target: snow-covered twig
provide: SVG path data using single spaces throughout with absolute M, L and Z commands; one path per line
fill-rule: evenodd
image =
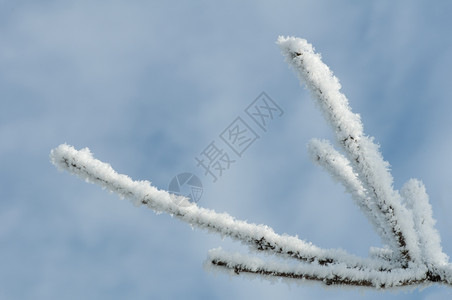
M 386 232 L 379 232 L 385 230 L 384 220 L 379 219 L 374 215 L 374 211 L 378 210 L 372 200 L 368 195 L 357 175 L 354 171 L 348 159 L 334 149 L 332 145 L 328 141 L 324 140 L 312 139 L 308 145 L 308 151 L 313 161 L 321 166 L 337 181 L 343 184 L 347 192 L 351 194 L 356 203 L 368 218 L 376 230 L 382 236 L 387 236 Z
M 419 244 L 421 249 L 423 262 L 431 265 L 442 266 L 447 264 L 448 260 L 448 256 L 442 252 L 440 237 L 438 232 L 434 227 L 436 221 L 433 219 L 431 206 L 429 202 L 425 187 L 419 180 L 411 179 L 402 187 L 401 194 L 406 203 L 408 208 L 413 212 L 414 226 L 419 238 Z
M 277 40 L 287 61 L 297 72 L 300 78 L 308 86 L 318 105 L 335 132 L 337 140 L 345 152 L 367 193 L 377 208 L 372 212 L 376 223 L 384 226 L 384 230 L 379 231 L 384 241 L 394 249 L 398 249 L 401 262 L 406 266 L 411 261 L 418 261 L 420 257 L 420 252 L 412 218 L 409 211 L 402 205 L 399 193 L 393 189 L 393 179 L 388 170 L 388 163 L 382 158 L 377 145 L 373 143 L 371 138 L 364 135 L 363 128 L 359 115 L 352 113 L 347 99 L 340 91 L 341 87 L 338 80 L 321 60 L 320 55 L 315 53 L 313 47 L 305 40 L 291 37 L 287 38 L 281 37 Z
M 320 281 L 328 285 L 347 285 L 364 287 L 385 288 L 389 288 L 429 283 L 433 279 L 429 277 L 427 267 L 423 265 L 419 265 L 414 268 L 405 269 L 399 268 L 390 270 L 364 269 L 349 268 L 344 264 L 333 264 L 326 266 L 315 263 L 308 264 L 304 263 L 294 264 L 283 263 L 278 261 L 265 261 L 255 257 L 246 256 L 239 253 L 231 253 L 218 249 L 214 249 L 209 252 L 208 262 L 218 267 L 232 270 L 235 274 L 246 273 L 275 277 Z
M 218 213 L 212 210 L 199 207 L 194 203 L 190 203 L 187 199 L 178 199 L 174 201 L 174 196 L 163 190 L 159 190 L 146 181 L 134 181 L 126 175 L 119 174 L 108 164 L 95 159 L 87 148 L 79 151 L 68 145 L 62 144 L 51 151 L 50 157 L 53 164 L 59 168 L 76 175 L 88 182 L 95 183 L 108 190 L 117 194 L 121 197 L 130 199 L 134 205 L 145 205 L 157 212 L 165 212 L 199 228 L 238 240 L 248 245 L 255 250 L 269 252 L 307 262 L 315 261 L 320 264 L 326 265 L 338 262 L 345 262 L 349 267 L 364 268 L 390 268 L 390 264 L 376 260 L 363 259 L 349 254 L 342 250 L 330 249 L 325 250 L 292 236 L 276 234 L 269 226 L 252 224 L 238 220 L 225 213 Z
M 327 170 L 336 180 L 340 181 L 372 223 L 386 246 L 382 248 L 371 248 L 369 258 L 360 258 L 338 249 L 322 249 L 296 237 L 276 234 L 270 227 L 237 220 L 227 214 L 199 207 L 185 198 L 176 196 L 154 187 L 147 181 L 134 181 L 127 176 L 115 172 L 110 165 L 95 159 L 87 148 L 78 151 L 65 143 L 52 150 L 50 156 L 54 165 L 117 194 L 122 198 L 128 198 L 136 205 L 145 205 L 157 212 L 165 212 L 192 225 L 239 241 L 249 246 L 252 251 L 257 251 L 277 256 L 278 260 L 264 260 L 254 257 L 228 253 L 217 249 L 209 253 L 208 264 L 214 267 L 233 271 L 237 274 L 248 273 L 273 277 L 320 281 L 328 285 L 346 285 L 385 288 L 423 284 L 435 282 L 452 285 L 452 268 L 447 255 L 442 252 L 439 235 L 434 227 L 435 223 L 424 185 L 416 180 L 409 180 L 400 193 L 393 188 L 393 179 L 388 169 L 389 164 L 383 159 L 374 140 L 364 134 L 360 117 L 352 112 L 346 98 L 340 91 L 340 84 L 309 43 L 303 39 L 279 37 L 278 42 L 287 61 L 298 73 L 301 79 L 311 91 L 318 105 L 335 132 L 337 140 L 345 155 L 340 154 L 328 141 L 312 140 L 309 146 L 309 152 L 313 160 Z

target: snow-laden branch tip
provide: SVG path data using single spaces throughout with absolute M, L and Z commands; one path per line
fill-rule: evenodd
M 88 182 L 97 184 L 106 189 L 117 194 L 122 198 L 128 198 L 135 205 L 146 205 L 158 213 L 165 212 L 193 226 L 233 238 L 249 246 L 253 250 L 270 252 L 280 256 L 293 258 L 305 262 L 311 262 L 315 261 L 323 265 L 339 262 L 345 262 L 350 268 L 389 268 L 390 264 L 377 260 L 367 260 L 349 254 L 342 250 L 325 250 L 292 236 L 276 234 L 271 228 L 265 225 L 257 225 L 238 220 L 225 213 L 220 213 L 200 207 L 186 199 L 183 206 L 180 198 L 175 201 L 175 196 L 164 190 L 159 190 L 146 181 L 133 181 L 130 177 L 118 173 L 108 164 L 94 158 L 88 148 L 83 149 L 79 151 L 68 145 L 62 144 L 51 151 L 50 157 L 51 161 L 58 169 L 67 171 Z
M 306 84 L 324 115 L 336 134 L 336 139 L 344 154 L 339 153 L 328 141 L 312 140 L 308 148 L 312 159 L 342 184 L 368 218 L 383 241 L 385 248 L 370 248 L 370 258 L 360 258 L 339 249 L 322 249 L 296 237 L 276 234 L 269 226 L 253 224 L 238 220 L 227 214 L 199 207 L 187 199 L 156 188 L 147 181 L 135 181 L 125 175 L 119 174 L 108 164 L 95 159 L 87 148 L 78 151 L 65 143 L 52 150 L 50 155 L 51 161 L 57 168 L 70 172 L 89 182 L 94 183 L 129 200 L 136 205 L 145 205 L 157 212 L 165 212 L 193 226 L 237 240 L 248 246 L 252 252 L 261 252 L 273 255 L 274 259 L 263 260 L 254 256 L 247 256 L 237 253 L 229 253 L 219 249 L 210 251 L 207 262 L 212 268 L 231 271 L 235 274 L 246 273 L 264 277 L 272 277 L 319 281 L 329 285 L 346 285 L 382 288 L 430 284 L 434 282 L 452 285 L 452 266 L 448 261 L 448 256 L 442 251 L 440 237 L 436 229 L 425 188 L 420 181 L 410 180 L 399 193 L 393 187 L 393 179 L 389 171 L 388 164 L 383 158 L 372 138 L 365 135 L 359 115 L 352 112 L 347 99 L 340 91 L 341 87 L 338 80 L 306 40 L 290 37 L 279 37 L 278 43 L 286 60 L 297 72 L 302 82 Z
M 416 179 L 411 179 L 402 187 L 401 194 L 406 203 L 407 207 L 413 211 L 414 226 L 419 238 L 419 243 L 422 253 L 423 262 L 432 265 L 442 266 L 446 265 L 448 261 L 448 256 L 442 251 L 440 235 L 434 226 L 436 222 L 433 218 L 432 210 L 425 187 L 422 182 Z
M 348 159 L 336 150 L 333 147 L 328 141 L 324 140 L 312 139 L 308 145 L 308 152 L 315 163 L 321 166 L 332 176 L 334 180 L 340 182 L 345 188 L 347 192 L 351 194 L 355 202 L 367 217 L 380 236 L 387 237 L 387 226 L 385 226 L 385 221 L 378 212 L 378 208 L 368 195 L 357 175 L 354 171 Z
M 321 60 L 320 55 L 315 53 L 313 47 L 305 40 L 291 37 L 287 38 L 279 37 L 278 42 L 287 62 L 296 70 L 301 80 L 305 82 L 328 122 L 332 126 L 338 142 L 342 147 L 364 187 L 377 208 L 374 212 L 375 223 L 379 223 L 380 219 L 384 220 L 385 229 L 381 231 L 383 240 L 393 248 L 398 249 L 397 253 L 405 265 L 410 261 L 419 261 L 420 252 L 414 230 L 413 221 L 409 211 L 401 204 L 401 198 L 398 192 L 393 189 L 393 179 L 388 169 L 388 163 L 382 158 L 377 145 L 373 143 L 371 138 L 364 135 L 363 128 L 359 115 L 352 113 L 347 99 L 340 91 L 341 87 L 338 80 Z

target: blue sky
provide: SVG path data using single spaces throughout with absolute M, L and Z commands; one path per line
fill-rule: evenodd
M 450 84 L 452 60 L 452 4 L 448 1 L 268 1 L 231 1 L 225 2 L 201 1 L 0 1 L 0 299 L 140 299 L 159 298 L 210 299 L 251 298 L 310 299 L 324 297 L 331 299 L 444 299 L 452 296 L 450 288 L 434 286 L 421 291 L 379 292 L 324 287 L 318 284 L 290 284 L 207 272 L 202 266 L 208 250 L 216 247 L 247 252 L 245 247 L 189 226 L 166 215 L 157 215 L 143 207 L 138 208 L 68 174 L 59 172 L 50 164 L 48 156 L 51 149 L 65 142 L 78 148 L 89 147 L 95 156 L 135 179 L 146 179 L 166 190 L 171 179 L 181 172 L 197 173 L 205 186 L 199 205 L 252 222 L 267 224 L 279 233 L 295 234 L 324 248 L 340 248 L 365 257 L 370 246 L 380 246 L 379 238 L 347 194 L 321 170 L 309 161 L 305 146 L 312 137 L 332 139 L 332 133 L 292 70 L 288 68 L 275 43 L 278 35 L 293 35 L 310 40 L 339 79 L 354 111 L 361 114 L 366 132 L 376 138 L 386 159 L 391 163 L 397 189 L 412 176 L 424 180 L 446 253 L 452 256 L 451 213 L 452 144 L 451 93 Z M 214 183 L 196 165 L 195 157 L 231 123 L 264 90 L 284 111 L 284 115 L 273 122 L 266 133 Z

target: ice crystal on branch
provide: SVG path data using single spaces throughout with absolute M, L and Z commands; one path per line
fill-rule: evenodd
M 407 182 L 400 192 L 394 189 L 388 163 L 384 160 L 372 138 L 365 135 L 360 117 L 351 111 L 347 98 L 340 91 L 341 87 L 338 80 L 306 40 L 290 37 L 279 37 L 278 43 L 289 65 L 295 70 L 311 92 L 318 106 L 333 129 L 340 152 L 327 141 L 313 139 L 308 146 L 309 153 L 314 162 L 323 167 L 333 178 L 341 183 L 373 225 L 383 242 L 385 248 L 371 248 L 369 258 L 360 258 L 338 249 L 323 249 L 292 236 L 280 235 L 267 226 L 253 224 L 238 220 L 229 215 L 202 208 L 182 197 L 176 201 L 170 193 L 153 187 L 149 181 L 134 181 L 127 176 L 115 172 L 110 165 L 95 159 L 87 148 L 78 151 L 65 143 L 52 150 L 50 155 L 52 163 L 58 167 L 130 200 L 136 205 L 145 205 L 157 212 L 165 212 L 194 226 L 240 241 L 254 251 L 263 252 L 273 255 L 278 259 L 263 260 L 254 256 L 248 256 L 216 249 L 210 251 L 206 264 L 212 268 L 231 271 L 236 274 L 247 273 L 265 277 L 273 277 L 320 281 L 328 285 L 346 285 L 382 288 L 430 284 L 434 282 L 452 285 L 452 267 L 446 254 L 442 251 L 439 234 L 434 227 L 435 223 L 425 188 L 420 181 L 413 179 Z

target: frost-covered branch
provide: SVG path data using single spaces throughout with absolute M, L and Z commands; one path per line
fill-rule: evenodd
M 385 230 L 384 220 L 380 218 L 380 214 L 374 214 L 378 209 L 372 200 L 368 195 L 360 180 L 350 164 L 349 160 L 340 153 L 334 149 L 332 145 L 328 141 L 324 140 L 312 139 L 308 145 L 308 151 L 313 161 L 321 166 L 337 181 L 343 184 L 347 192 L 351 194 L 356 203 L 368 218 L 369 220 L 376 230 L 382 236 L 387 236 L 386 232 L 379 232 Z
M 320 55 L 315 53 L 313 47 L 305 40 L 291 37 L 287 38 L 281 37 L 277 40 L 287 61 L 297 72 L 300 78 L 308 86 L 318 105 L 335 132 L 337 140 L 342 147 L 369 196 L 378 209 L 373 211 L 375 223 L 379 224 L 383 220 L 384 230 L 379 232 L 386 243 L 399 250 L 401 262 L 406 266 L 411 261 L 418 261 L 420 257 L 420 251 L 410 212 L 402 205 L 399 193 L 393 189 L 393 179 L 388 170 L 388 163 L 382 158 L 377 145 L 373 143 L 372 138 L 365 136 L 359 115 L 352 113 L 347 99 L 340 91 L 341 87 L 338 80 L 321 60 Z
M 214 249 L 209 252 L 208 262 L 220 268 L 231 270 L 236 274 L 247 273 L 275 277 L 320 281 L 328 285 L 347 285 L 364 287 L 385 288 L 389 288 L 407 286 L 432 282 L 440 282 L 441 278 L 433 278 L 426 266 L 419 265 L 415 268 L 400 268 L 388 270 L 348 268 L 345 264 L 334 264 L 326 266 L 315 263 L 308 264 L 302 263 L 294 265 L 277 261 L 265 261 L 255 257 L 246 256 L 239 253 L 229 253 L 219 249 Z
M 365 135 L 359 115 L 352 113 L 346 98 L 340 91 L 340 84 L 309 43 L 303 39 L 279 37 L 278 42 L 287 61 L 298 73 L 301 79 L 311 91 L 318 105 L 335 132 L 337 141 L 345 155 L 339 153 L 328 141 L 312 140 L 308 148 L 312 159 L 343 185 L 374 226 L 385 246 L 381 248 L 370 248 L 369 258 L 360 258 L 339 249 L 322 249 L 296 237 L 276 234 L 270 227 L 237 220 L 230 215 L 199 207 L 184 197 L 176 196 L 152 186 L 149 181 L 134 181 L 128 176 L 116 173 L 110 165 L 95 159 L 87 148 L 78 151 L 65 143 L 52 150 L 50 156 L 52 163 L 58 167 L 130 200 L 136 205 L 145 205 L 157 212 L 165 212 L 193 226 L 237 240 L 248 246 L 251 251 L 273 255 L 267 260 L 235 253 L 230 253 L 217 249 L 210 251 L 207 263 L 212 268 L 231 271 L 235 274 L 246 273 L 266 277 L 290 278 L 296 280 L 320 281 L 328 285 L 344 285 L 386 288 L 435 283 L 452 285 L 452 266 L 448 261 L 448 256 L 442 252 L 439 233 L 434 227 L 435 223 L 425 189 L 421 181 L 411 180 L 399 192 L 393 188 L 393 180 L 388 167 L 372 138 Z
M 403 198 L 406 202 L 408 208 L 413 212 L 414 226 L 419 238 L 419 244 L 421 249 L 423 262 L 431 265 L 442 266 L 447 264 L 448 260 L 448 256 L 442 252 L 441 241 L 438 231 L 434 227 L 436 221 L 433 219 L 431 206 L 429 202 L 425 187 L 419 180 L 411 179 L 402 187 L 401 193 Z
M 292 236 L 276 234 L 269 226 L 252 224 L 238 220 L 225 213 L 218 213 L 212 210 L 202 208 L 182 197 L 174 201 L 175 197 L 166 191 L 157 189 L 148 181 L 134 181 L 126 175 L 119 174 L 108 164 L 94 158 L 88 148 L 83 149 L 79 151 L 68 145 L 62 144 L 51 151 L 50 157 L 52 163 L 60 169 L 71 173 L 90 183 L 95 183 L 108 190 L 117 194 L 122 198 L 128 198 L 135 205 L 145 205 L 157 212 L 165 212 L 199 228 L 238 240 L 248 245 L 254 250 L 265 251 L 307 262 L 315 261 L 324 265 L 339 262 L 343 262 L 351 267 L 372 268 L 390 268 L 389 264 L 376 260 L 367 260 L 349 254 L 342 250 L 330 249 L 325 250 Z

